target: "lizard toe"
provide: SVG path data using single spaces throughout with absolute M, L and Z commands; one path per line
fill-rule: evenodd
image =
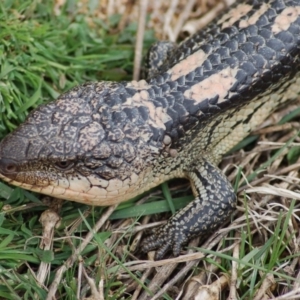
M 142 251 L 144 252 L 148 252 L 152 250 L 157 250 L 155 257 L 156 261 L 162 259 L 168 250 L 172 250 L 174 256 L 179 256 L 183 244 L 185 244 L 189 237 L 185 235 L 183 231 L 177 230 L 171 224 L 167 224 L 167 226 L 158 228 L 153 234 L 145 238 L 143 242 Z

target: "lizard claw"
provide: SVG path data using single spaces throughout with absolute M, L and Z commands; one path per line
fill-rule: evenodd
M 175 257 L 179 255 L 183 244 L 187 242 L 189 238 L 184 232 L 169 222 L 168 224 L 158 228 L 149 236 L 144 239 L 142 247 L 142 252 L 148 252 L 152 250 L 157 250 L 155 256 L 155 260 L 159 260 L 163 258 L 166 253 L 171 249 Z

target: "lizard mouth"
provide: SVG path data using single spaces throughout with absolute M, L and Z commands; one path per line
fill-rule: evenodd
M 97 182 L 91 183 L 96 180 L 93 176 L 88 177 L 77 174 L 71 178 L 60 178 L 54 174 L 50 174 L 41 170 L 28 171 L 22 170 L 22 165 L 13 159 L 0 157 L 0 179 L 14 185 L 31 191 L 40 193 L 54 197 L 90 205 L 103 206 L 112 205 L 124 201 L 137 194 L 136 189 L 134 187 L 128 187 L 129 191 L 129 196 L 125 197 L 126 192 L 122 190 L 122 192 L 117 190 L 117 186 L 113 191 L 110 187 L 105 187 L 105 181 L 103 181 L 101 185 Z

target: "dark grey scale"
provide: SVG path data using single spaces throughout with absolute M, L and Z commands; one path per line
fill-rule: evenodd
M 138 111 L 138 109 L 136 108 L 130 108 L 126 107 L 124 108 L 123 109 L 123 110 L 126 114 L 128 118 L 130 121 L 131 122 L 135 122 L 135 120 L 137 120 L 139 116 Z
M 156 127 L 154 127 L 150 125 L 150 126 L 152 133 L 152 138 L 150 142 L 154 142 L 154 144 L 159 143 L 157 142 L 161 143 L 164 137 L 164 130 L 162 129 L 160 129 Z
M 124 135 L 121 129 L 116 127 L 112 129 L 108 135 L 107 138 L 109 141 L 118 142 L 119 142 L 123 141 L 124 137 Z
M 125 112 L 121 110 L 119 111 L 114 111 L 112 114 L 112 121 L 117 125 L 121 126 L 122 125 L 126 122 L 127 118 L 127 116 Z
M 156 75 L 160 73 L 160 69 L 161 69 L 163 65 L 167 68 L 168 68 L 168 59 L 173 56 L 172 55 L 172 54 L 177 47 L 177 44 L 167 41 L 159 41 L 151 46 L 148 51 L 145 62 L 146 66 L 145 73 L 145 77 L 148 78 L 154 77 Z
M 84 126 L 89 124 L 91 122 L 91 118 L 90 116 L 82 115 L 84 116 L 79 116 L 79 117 L 74 119 L 70 124 L 70 125 L 75 127 L 78 128 L 84 127 Z
M 150 86 L 148 92 L 150 91 L 150 93 L 151 99 L 155 99 L 153 98 L 157 99 L 158 97 L 162 97 L 162 91 L 160 87 L 161 86 L 151 85 Z M 151 79 L 148 81 L 151 82 Z
M 106 180 L 108 180 L 112 179 L 116 177 L 116 171 L 110 168 L 105 165 L 105 166 L 102 167 L 94 171 L 96 175 L 97 174 L 100 177 Z
M 100 114 L 100 123 L 105 127 L 109 125 L 111 121 L 111 116 L 109 107 L 102 107 L 100 111 L 99 110 Z
M 213 66 L 218 66 L 221 62 L 221 56 L 217 53 L 213 53 L 215 54 L 211 54 L 208 58 Z
M 157 95 L 154 90 L 151 88 L 150 87 L 147 91 L 149 96 L 149 99 L 151 99 L 151 101 L 155 101 L 156 98 L 159 93 L 158 91 Z
M 92 152 L 92 157 L 96 158 L 94 159 L 104 160 L 110 156 L 112 152 L 112 147 L 106 142 L 104 142 L 100 144 L 99 147 L 95 148 Z
M 169 104 L 167 99 L 165 98 L 167 97 L 156 97 L 153 101 L 153 103 L 157 104 L 157 106 L 161 106 L 161 107 L 165 108 L 169 107 Z
M 183 85 L 179 85 L 177 89 L 178 92 L 182 94 L 186 91 L 187 87 L 185 84 L 187 83 L 184 77 L 184 83 Z M 176 81 L 180 82 L 183 77 L 183 76 Z
M 106 95 L 105 98 L 105 104 L 109 106 L 110 107 L 116 106 L 117 105 L 121 103 L 121 99 L 119 98 L 118 93 L 114 91 L 110 95 Z
M 143 121 L 148 122 L 149 120 L 149 115 L 148 110 L 144 107 L 139 107 L 138 110 L 139 115 L 140 115 L 143 120 Z

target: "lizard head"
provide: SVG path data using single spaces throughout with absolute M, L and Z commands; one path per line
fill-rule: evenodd
M 139 115 L 135 108 L 124 108 L 121 97 L 124 87 L 120 84 L 102 82 L 95 84 L 91 83 L 75 88 L 59 97 L 56 101 L 42 106 L 31 112 L 24 123 L 0 142 L 0 178 L 14 185 L 27 189 L 56 197 L 94 205 L 109 205 L 127 200 L 141 192 L 139 188 L 145 178 L 146 161 L 150 156 L 148 141 L 151 137 L 152 133 L 144 119 Z

